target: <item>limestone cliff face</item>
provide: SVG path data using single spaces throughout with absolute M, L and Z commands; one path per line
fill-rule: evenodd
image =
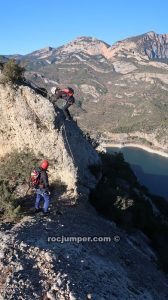
M 143 36 L 142 39 L 139 40 L 138 45 L 140 48 L 142 54 L 147 55 L 149 59 L 153 59 L 156 58 L 161 59 L 168 58 L 168 34 L 158 34 L 154 32 L 149 32 Z
M 107 59 L 114 60 L 118 57 L 123 58 L 121 57 L 130 56 L 140 59 L 148 59 L 146 60 L 155 59 L 163 59 L 168 58 L 168 34 L 158 34 L 152 31 L 147 33 L 120 41 L 117 42 L 110 47 L 109 45 L 104 42 L 91 37 L 80 37 L 58 49 L 57 55 L 64 53 L 74 53 L 79 52 L 79 53 L 83 52 L 90 55 L 103 55 Z
M 69 59 L 69 55 L 79 54 L 82 53 L 85 55 L 83 59 L 85 59 L 90 56 L 98 55 L 102 55 L 106 57 L 108 49 L 111 46 L 106 43 L 93 37 L 89 37 L 81 36 L 83 37 L 79 37 L 72 41 L 60 47 L 56 48 L 49 47 L 38 50 L 26 55 L 27 58 L 31 59 L 31 58 L 40 60 L 44 58 L 45 64 L 46 62 L 51 64 L 60 62 L 60 61 L 65 59 Z
M 60 53 L 63 52 L 65 53 L 80 52 L 78 53 L 83 52 L 90 55 L 102 55 L 106 56 L 107 48 L 108 50 L 109 45 L 102 41 L 92 37 L 86 37 L 82 36 L 84 37 L 80 37 L 69 43 L 60 48 Z
M 78 187 L 84 187 L 88 189 L 96 184 L 96 178 L 89 172 L 89 166 L 100 163 L 98 156 L 96 152 L 83 136 L 82 132 L 78 127 L 75 122 L 64 121 L 62 110 L 55 111 L 53 105 L 45 98 L 40 95 L 37 95 L 31 88 L 26 86 L 12 87 L 8 85 L 4 85 L 0 84 L 0 116 L 1 120 L 0 125 L 0 157 L 1 157 L 15 150 L 19 151 L 27 149 L 33 150 L 37 157 L 40 152 L 43 157 L 52 160 L 53 164 L 53 170 L 51 171 L 53 179 L 59 178 L 66 183 L 69 189 L 73 189 L 74 193 L 75 193 Z
M 168 58 L 168 34 L 158 34 L 152 31 L 147 33 L 134 37 L 129 38 L 121 41 L 119 41 L 111 46 L 104 42 L 95 38 L 91 37 L 80 37 L 62 47 L 58 48 L 56 52 L 54 52 L 54 48 L 49 47 L 38 51 L 33 52 L 32 56 L 33 55 L 39 58 L 44 58 L 55 54 L 58 55 L 67 53 L 80 53 L 82 52 L 91 55 L 102 55 L 108 59 L 113 59 L 117 56 L 122 57 L 128 54 L 128 55 L 139 56 L 140 58 L 153 59 L 157 58 L 160 59 Z
M 106 54 L 106 58 L 114 60 L 117 57 L 127 57 L 128 55 L 134 57 L 138 59 L 148 59 L 146 60 L 155 59 L 163 59 L 168 58 L 168 34 L 158 34 L 152 31 L 142 35 L 126 39 L 118 42 L 111 46 L 108 50 Z

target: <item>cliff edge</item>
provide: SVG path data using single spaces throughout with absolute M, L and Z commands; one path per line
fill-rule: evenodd
M 68 189 L 72 190 L 74 194 L 81 190 L 89 191 L 90 188 L 94 187 L 97 181 L 96 177 L 91 173 L 89 169 L 91 165 L 99 165 L 100 161 L 98 155 L 89 143 L 84 137 L 82 132 L 74 121 L 65 121 L 63 113 L 59 108 L 55 110 L 49 100 L 39 95 L 31 88 L 23 85 L 15 86 L 0 84 L 0 116 L 1 120 L 0 127 L 0 158 L 14 151 L 23 151 L 30 150 L 34 152 L 37 158 L 39 154 L 52 161 L 52 170 L 51 172 L 53 180 L 58 178 L 67 185 Z

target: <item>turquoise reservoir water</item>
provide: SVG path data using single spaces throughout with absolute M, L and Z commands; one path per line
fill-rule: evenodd
M 163 196 L 164 197 L 168 200 L 168 158 L 163 157 L 159 155 L 147 152 L 147 151 L 137 148 L 130 147 L 118 148 L 114 147 L 112 148 L 107 148 L 107 152 L 111 153 L 116 152 L 122 152 L 126 161 L 130 164 L 140 183 L 144 185 L 148 188 L 151 193 Z

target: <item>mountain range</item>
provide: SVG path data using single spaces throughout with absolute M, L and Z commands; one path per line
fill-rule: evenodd
M 35 51 L 26 55 L 21 55 L 3 56 L 6 58 L 16 58 L 26 69 L 25 77 L 41 87 L 45 87 L 50 94 L 53 86 L 72 86 L 75 90 L 76 103 L 71 110 L 81 127 L 95 137 L 99 136 L 104 141 L 118 141 L 123 142 L 134 141 L 152 146 L 156 148 L 161 148 L 166 151 L 168 143 L 167 133 L 168 125 L 168 100 L 167 96 L 168 90 L 168 34 L 158 34 L 153 31 L 117 42 L 111 46 L 104 42 L 95 38 L 82 36 L 67 44 L 57 48 L 49 47 Z

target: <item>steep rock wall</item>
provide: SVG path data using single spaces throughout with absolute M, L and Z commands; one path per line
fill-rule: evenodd
M 72 189 L 76 193 L 77 189 L 84 188 L 88 190 L 96 184 L 97 180 L 89 170 L 90 165 L 100 164 L 99 158 L 96 152 L 84 137 L 82 132 L 78 127 L 74 121 L 64 121 L 64 117 L 62 112 L 59 108 L 55 111 L 53 106 L 48 99 L 36 94 L 34 90 L 27 86 L 20 86 L 12 87 L 9 85 L 0 84 L 0 116 L 1 120 L 0 125 L 0 157 L 1 157 L 15 150 L 20 151 L 27 149 L 33 150 L 36 155 L 42 154 L 43 157 L 52 160 L 53 163 L 52 178 L 55 179 L 59 177 L 62 181 L 66 183 L 69 189 Z

